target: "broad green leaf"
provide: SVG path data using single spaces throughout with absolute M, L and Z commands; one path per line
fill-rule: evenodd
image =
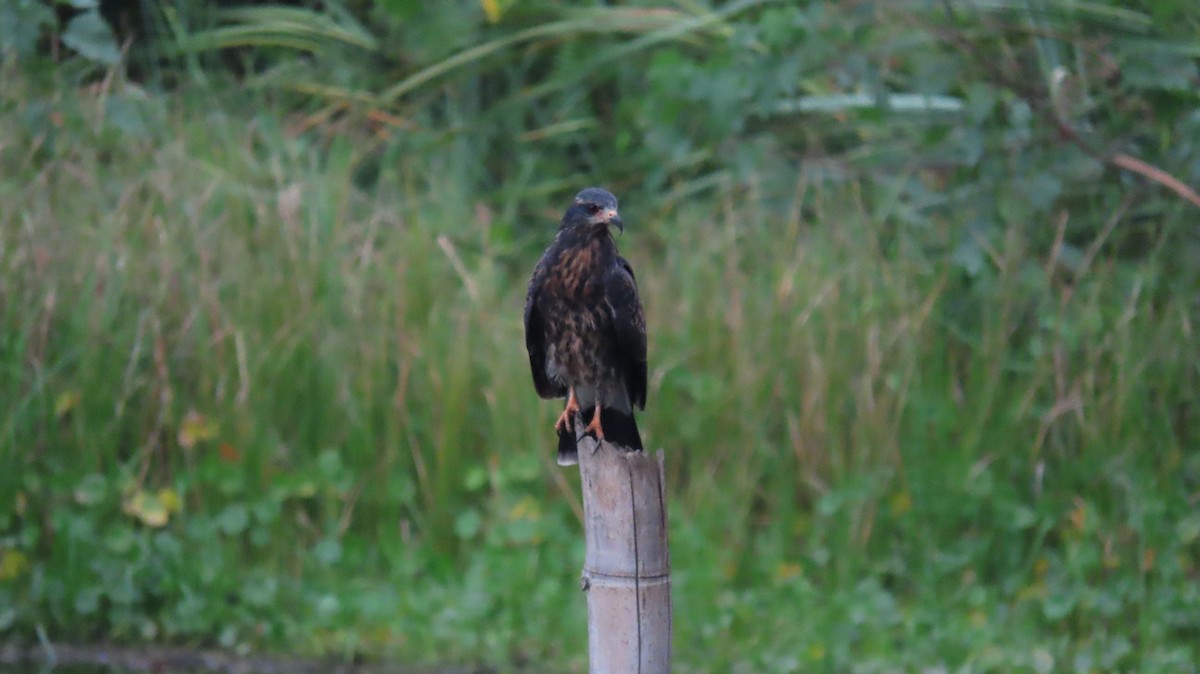
M 55 16 L 53 10 L 40 0 L 7 0 L 0 4 L 0 53 L 12 50 L 18 55 L 27 55 L 34 52 L 41 36 L 55 24 Z
M 150 527 L 161 527 L 166 525 L 170 519 L 171 510 L 167 503 L 158 495 L 139 490 L 123 503 L 123 511 Z M 169 504 L 178 509 L 178 498 L 170 490 L 164 490 L 168 495 Z
M 78 504 L 86 506 L 98 503 L 104 499 L 107 491 L 107 482 L 103 475 L 93 473 L 86 476 L 77 484 L 73 492 L 75 500 Z
M 223 532 L 228 535 L 237 535 L 244 531 L 248 523 L 248 513 L 246 507 L 240 504 L 234 504 L 227 507 L 217 517 L 218 525 Z
M 0 582 L 13 580 L 21 576 L 27 572 L 30 567 L 30 563 L 26 554 L 20 550 L 10 549 L 0 549 Z
M 62 36 L 63 43 L 86 58 L 107 65 L 116 65 L 120 59 L 120 53 L 116 37 L 108 23 L 102 17 L 98 9 L 93 8 L 76 16 L 71 20 Z
M 193 448 L 197 443 L 209 440 L 215 437 L 218 431 L 218 427 L 216 421 L 206 417 L 195 410 L 191 410 L 185 416 L 180 425 L 178 433 L 178 443 L 185 448 Z
M 106 100 L 106 118 L 107 122 L 124 133 L 137 138 L 149 138 L 152 126 L 146 110 L 148 101 L 127 95 L 113 95 Z
M 336 563 L 342 557 L 342 546 L 337 540 L 330 538 L 325 538 L 316 544 L 313 550 L 313 554 L 317 561 L 324 566 L 330 566 Z
M 54 412 L 56 416 L 61 418 L 73 409 L 77 405 L 80 400 L 80 393 L 76 390 L 70 390 L 59 394 L 55 399 Z
M 102 593 L 102 589 L 95 587 L 82 589 L 75 597 L 74 606 L 76 612 L 82 615 L 92 615 L 98 610 Z
M 482 519 L 477 510 L 469 509 L 458 514 L 455 520 L 454 528 L 457 536 L 463 539 L 470 539 L 476 536 L 482 528 Z

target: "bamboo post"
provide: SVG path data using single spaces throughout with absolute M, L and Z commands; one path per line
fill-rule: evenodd
M 670 569 L 665 506 L 662 451 L 652 458 L 643 452 L 631 452 L 580 434 L 578 444 L 585 522 L 586 556 L 581 585 L 587 593 L 589 674 L 670 674 L 671 633 Z

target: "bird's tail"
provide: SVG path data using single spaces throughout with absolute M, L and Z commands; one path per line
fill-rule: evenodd
M 632 451 L 644 451 L 643 443 L 633 414 L 621 411 L 615 408 L 603 407 L 601 413 L 601 418 L 605 441 Z M 584 411 L 584 424 L 590 423 L 594 408 Z
M 615 408 L 603 407 L 601 411 L 601 420 L 605 441 L 632 451 L 644 451 L 644 446 L 633 414 L 621 411 Z M 557 464 L 566 466 L 578 464 L 578 453 L 576 437 L 573 431 L 565 428 L 558 433 L 558 451 Z M 580 412 L 582 427 L 590 423 L 594 414 L 594 407 L 589 406 Z
M 558 430 L 558 441 L 557 464 L 561 466 L 570 466 L 578 464 L 578 453 L 576 436 L 574 430 L 565 427 Z

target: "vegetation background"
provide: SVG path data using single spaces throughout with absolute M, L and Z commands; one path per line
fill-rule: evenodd
M 618 242 L 637 270 L 650 325 L 650 401 L 641 423 L 649 446 L 666 450 L 673 550 L 677 672 L 1195 672 L 1200 661 L 1200 393 L 1200 6 L 1192 0 L 993 0 L 806 2 L 667 0 L 625 2 L 332 0 L 289 3 L 7 0 L 0 11 L 0 632 L 13 642 L 165 642 L 231 649 L 485 665 L 504 671 L 585 671 L 578 476 L 553 464 L 553 405 L 537 399 L 529 382 L 520 319 L 526 277 L 574 190 L 603 184 L 621 196 L 627 231 Z

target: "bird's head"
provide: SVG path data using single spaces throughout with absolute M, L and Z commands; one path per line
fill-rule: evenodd
M 578 193 L 575 197 L 573 203 L 564 214 L 560 227 L 562 229 L 589 230 L 606 230 L 609 225 L 615 226 L 623 232 L 623 223 L 618 214 L 618 202 L 615 196 L 603 189 L 597 188 L 587 188 Z

